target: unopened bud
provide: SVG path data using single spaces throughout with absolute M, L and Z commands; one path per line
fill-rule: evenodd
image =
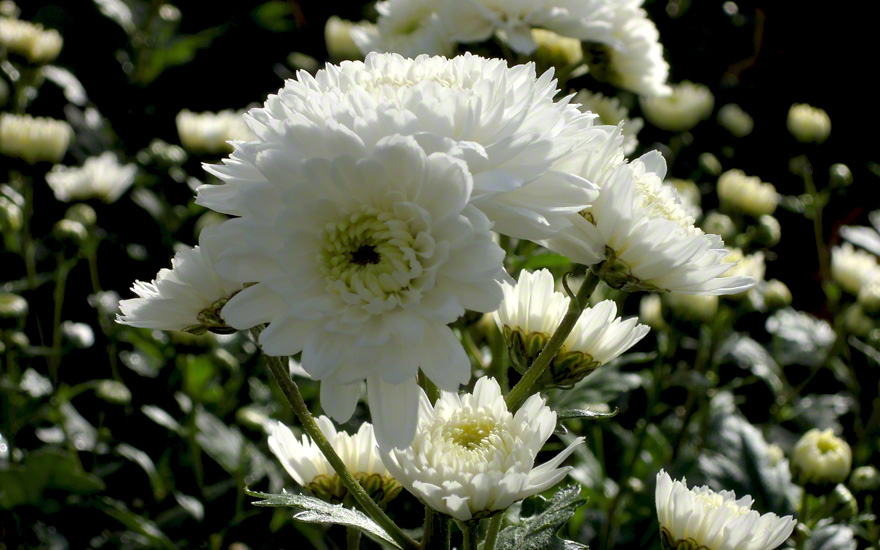
M 723 168 L 720 162 L 716 156 L 707 152 L 699 155 L 698 160 L 699 166 L 707 173 L 713 176 L 717 176 L 721 174 Z
M 863 311 L 868 315 L 875 317 L 880 316 L 880 279 L 875 279 L 870 282 L 863 285 L 858 294 L 857 300 Z
M 846 187 L 853 183 L 853 175 L 847 164 L 837 163 L 830 167 L 829 172 L 829 176 L 830 182 L 833 187 Z
M 87 228 L 95 225 L 97 221 L 96 212 L 92 207 L 84 203 L 78 203 L 67 209 L 64 217 L 66 219 L 78 222 Z
M 580 39 L 561 36 L 551 31 L 536 28 L 531 31 L 532 37 L 537 45 L 537 49 L 533 54 L 540 73 L 550 68 L 554 68 L 558 71 L 577 64 L 583 60 L 583 52 Z
M 787 120 L 787 128 L 797 141 L 804 143 L 822 143 L 829 137 L 831 130 L 831 123 L 830 118 L 824 110 L 805 104 L 793 104 L 789 110 Z
M 0 195 L 0 228 L 4 233 L 9 232 L 16 232 L 21 229 L 23 222 L 23 214 L 21 208 L 15 203 L 6 197 Z
M 835 435 L 831 429 L 824 430 L 812 429 L 805 434 L 794 447 L 791 457 L 791 466 L 801 484 L 813 484 L 820 485 L 841 483 L 849 476 L 852 462 L 852 451 L 847 442 Z
M 880 473 L 874 466 L 863 466 L 853 470 L 849 484 L 852 489 L 857 492 L 870 492 L 880 489 Z
M 712 211 L 705 216 L 702 223 L 702 227 L 705 232 L 721 236 L 724 241 L 731 243 L 737 234 L 736 227 L 732 219 L 725 214 L 716 211 Z
M 123 384 L 114 380 L 100 380 L 95 391 L 97 396 L 108 403 L 123 405 L 130 403 L 132 395 L 130 390 Z
M 857 515 L 858 513 L 858 505 L 856 499 L 847 487 L 842 484 L 837 484 L 828 497 L 832 516 L 839 521 L 845 521 Z
M 19 321 L 25 318 L 28 312 L 28 303 L 24 298 L 16 294 L 8 293 L 0 293 L 0 321 L 4 321 L 8 320 L 15 321 Z
M 792 295 L 790 290 L 785 283 L 776 279 L 772 279 L 766 283 L 764 290 L 764 300 L 766 305 L 770 308 L 777 309 L 789 306 L 792 302 Z

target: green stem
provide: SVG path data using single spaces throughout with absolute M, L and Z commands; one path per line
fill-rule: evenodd
M 361 531 L 354 527 L 346 526 L 346 546 L 347 550 L 358 550 L 360 546 Z
M 503 518 L 503 512 L 497 514 L 491 518 L 482 550 L 494 550 L 502 522 Z
M 53 336 L 52 343 L 52 352 L 49 358 L 49 365 L 50 375 L 54 386 L 57 386 L 58 380 L 58 370 L 61 358 L 62 336 L 61 328 L 63 305 L 66 287 L 67 277 L 76 260 L 67 261 L 59 253 L 54 294 Z
M 432 405 L 440 398 L 440 390 L 426 375 L 420 368 L 417 379 L 419 384 L 425 392 Z
M 324 455 L 349 493 L 368 515 L 398 543 L 404 549 L 418 550 L 418 544 L 405 534 L 381 509 L 370 497 L 348 470 L 318 426 L 310 412 L 297 386 L 290 377 L 287 367 L 279 358 L 263 354 L 269 369 L 303 427 L 305 431 Z M 261 329 L 253 328 L 252 333 L 257 342 Z
M 449 550 L 450 542 L 449 519 L 445 516 L 436 512 L 426 505 L 425 510 L 424 535 L 420 546 L 425 550 Z
M 817 190 L 812 175 L 812 169 L 808 164 L 801 174 L 804 180 L 807 193 L 813 198 L 813 210 L 812 215 L 814 238 L 818 256 L 820 273 L 823 285 L 831 280 L 830 271 L 830 258 L 829 251 L 824 241 L 823 216 L 824 199 Z
M 459 522 L 459 526 L 462 532 L 463 538 L 463 550 L 478 550 L 479 526 L 479 520 L 472 520 L 467 522 Z
M 580 316 L 589 303 L 589 299 L 595 290 L 601 277 L 589 270 L 587 276 L 579 289 L 575 299 L 571 300 L 568 311 L 549 341 L 542 350 L 533 364 L 505 398 L 507 404 L 511 412 L 517 408 L 521 400 L 536 391 L 534 387 L 560 349 L 565 340 L 571 332 Z

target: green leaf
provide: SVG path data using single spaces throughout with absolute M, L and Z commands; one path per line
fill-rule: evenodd
M 165 548 L 172 550 L 178 547 L 150 520 L 134 513 L 127 508 L 123 502 L 106 497 L 102 499 L 103 506 L 101 507 L 104 512 L 121 523 L 128 529 L 145 537 L 150 540 L 152 548 Z
M 541 496 L 531 497 L 523 501 L 520 513 L 519 522 L 502 530 L 497 540 L 496 549 L 501 550 L 586 550 L 587 546 L 560 538 L 556 535 L 565 524 L 586 501 L 580 494 L 582 490 L 576 484 L 558 490 L 549 501 Z
M 167 493 L 167 488 L 161 475 L 159 474 L 153 461 L 147 453 L 130 445 L 125 443 L 120 443 L 116 448 L 116 452 L 125 458 L 139 465 L 148 476 L 156 500 L 162 500 Z
M 613 418 L 619 413 L 619 409 L 615 408 L 613 412 L 601 412 L 580 408 L 575 408 L 557 412 L 557 427 L 554 433 L 561 434 L 567 433 L 567 429 L 561 424 L 562 421 L 576 419 L 578 420 L 583 419 L 591 420 Z
M 132 78 L 134 82 L 143 85 L 149 84 L 170 67 L 185 64 L 195 58 L 197 50 L 207 48 L 223 31 L 224 27 L 216 27 L 205 30 L 193 35 L 180 36 L 162 47 L 152 50 L 148 60 L 139 66 Z
M 741 368 L 751 371 L 756 376 L 765 381 L 772 391 L 777 395 L 784 387 L 781 377 L 781 370 L 779 366 L 767 350 L 752 338 L 735 333 L 722 344 L 717 355 L 724 360 L 731 360 Z
M 245 492 L 251 496 L 263 499 L 252 503 L 256 506 L 267 507 L 289 507 L 295 510 L 293 519 L 307 523 L 326 524 L 334 524 L 356 528 L 377 542 L 396 548 L 401 548 L 380 526 L 364 514 L 356 510 L 346 508 L 342 505 L 334 505 L 313 497 L 288 493 L 274 494 L 250 491 L 246 487 Z
M 180 435 L 182 435 L 184 431 L 182 426 L 166 411 L 158 407 L 151 405 L 145 405 L 141 407 L 141 412 L 158 424 Z
M 804 550 L 856 550 L 858 544 L 854 538 L 854 533 L 852 528 L 846 525 L 834 524 L 826 524 L 814 530 L 809 539 L 805 543 Z
M 554 268 L 564 269 L 569 267 L 573 264 L 570 259 L 561 255 L 553 253 L 545 253 L 541 254 L 534 254 L 523 260 L 514 267 L 514 271 L 529 270 L 537 270 L 545 268 L 549 269 Z
M 261 5 L 252 12 L 252 16 L 256 23 L 262 27 L 273 32 L 287 32 L 293 29 L 297 24 L 296 18 L 301 15 L 296 3 L 279 0 L 272 0 Z
M 34 452 L 26 457 L 22 465 L 13 465 L 4 470 L 0 470 L 0 508 L 9 509 L 19 505 L 30 505 L 41 506 L 45 500 L 44 491 L 52 489 L 56 489 L 72 493 L 90 493 L 104 489 L 104 483 L 98 478 L 85 472 L 76 457 L 58 450 L 47 449 Z

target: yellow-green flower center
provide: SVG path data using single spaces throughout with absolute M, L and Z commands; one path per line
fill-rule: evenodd
M 471 418 L 451 427 L 449 431 L 448 437 L 450 441 L 461 447 L 469 450 L 473 450 L 483 445 L 487 438 L 497 431 L 495 423 L 488 419 L 475 419 Z

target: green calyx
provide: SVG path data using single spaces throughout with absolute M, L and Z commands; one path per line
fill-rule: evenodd
M 231 296 L 219 299 L 203 310 L 198 314 L 197 318 L 200 324 L 193 325 L 182 330 L 193 335 L 202 335 L 209 331 L 218 334 L 233 334 L 238 330 L 228 326 L 221 316 L 221 311 L 231 297 Z
M 541 378 L 541 384 L 545 387 L 556 387 L 569 388 L 597 369 L 601 365 L 587 353 L 578 351 L 566 351 L 563 347 L 557 354 Z M 535 360 L 552 336 L 537 332 L 531 332 L 527 333 L 519 329 L 505 326 L 502 331 L 508 347 L 511 363 L 520 374 L 524 374 Z
M 664 550 L 712 550 L 707 547 L 697 542 L 691 538 L 675 540 L 671 533 L 664 527 L 661 527 L 660 537 L 661 539 L 661 548 Z
M 606 259 L 593 268 L 595 273 L 600 274 L 607 285 L 613 288 L 629 292 L 665 292 L 665 290 L 654 285 L 640 280 L 632 274 L 631 269 L 626 263 L 618 258 L 614 250 L 606 246 Z
M 358 472 L 353 475 L 364 489 L 377 504 L 383 508 L 401 492 L 402 487 L 394 478 L 383 476 L 379 474 L 367 474 Z M 348 495 L 348 490 L 340 481 L 338 476 L 319 475 L 310 482 L 305 488 L 316 497 L 334 504 L 343 503 Z

